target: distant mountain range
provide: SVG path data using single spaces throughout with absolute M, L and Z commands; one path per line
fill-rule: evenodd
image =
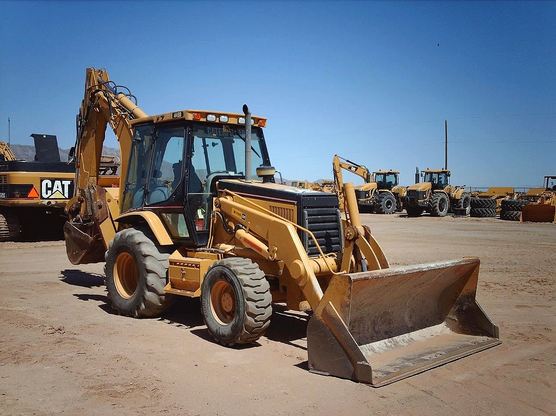
M 33 161 L 35 157 L 35 147 L 32 145 L 27 145 L 11 144 L 10 147 L 16 156 L 16 158 L 20 160 Z M 120 150 L 108 147 L 103 147 L 103 155 L 107 155 L 111 156 L 115 155 L 119 155 L 119 151 Z M 60 161 L 68 161 L 69 149 L 59 149 L 60 157 Z

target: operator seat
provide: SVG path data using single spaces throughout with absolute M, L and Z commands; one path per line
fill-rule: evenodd
M 168 187 L 159 179 L 162 177 L 162 172 L 159 170 L 153 170 L 153 177 L 150 184 L 146 202 L 148 205 L 153 204 L 164 201 L 166 201 L 169 197 Z

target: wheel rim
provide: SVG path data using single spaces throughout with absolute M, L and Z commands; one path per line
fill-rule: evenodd
M 139 277 L 137 266 L 134 258 L 129 252 L 121 252 L 117 256 L 113 272 L 116 289 L 119 294 L 122 298 L 128 299 L 133 296 L 137 288 Z
M 439 210 L 440 212 L 444 212 L 444 211 L 446 207 L 446 202 L 445 200 L 441 198 L 439 201 L 438 206 L 439 206 Z
M 224 280 L 219 280 L 212 286 L 210 295 L 211 303 L 211 310 L 215 318 L 220 324 L 225 325 L 231 323 L 235 315 L 235 310 L 236 298 L 234 290 L 231 284 Z
M 387 200 L 385 203 L 385 206 L 387 210 L 390 210 L 392 208 L 393 204 L 391 200 Z

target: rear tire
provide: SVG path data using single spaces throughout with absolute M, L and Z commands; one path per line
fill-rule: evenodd
M 218 343 L 227 346 L 253 342 L 263 335 L 270 323 L 270 319 L 272 314 L 270 286 L 263 272 L 257 264 L 246 258 L 235 257 L 223 259 L 214 263 L 205 275 L 202 285 L 201 300 L 202 315 L 209 331 Z
M 471 196 L 466 193 L 462 195 L 462 196 L 458 202 L 457 206 L 454 210 L 455 215 L 465 216 L 469 216 L 471 211 Z
M 510 199 L 505 199 L 501 201 L 501 210 L 504 211 L 521 211 L 523 207 L 529 203 L 529 201 Z
M 433 194 L 431 201 L 431 205 L 430 212 L 432 216 L 439 217 L 444 217 L 448 213 L 449 207 L 449 200 L 447 196 L 443 193 L 438 192 Z
M 494 208 L 471 208 L 470 215 L 472 217 L 495 217 L 496 215 L 496 209 Z
M 503 210 L 500 214 L 500 219 L 504 220 L 513 221 L 520 221 L 521 219 L 521 211 L 516 211 Z
M 471 198 L 471 208 L 485 208 L 496 209 L 497 204 L 496 203 L 496 199 L 492 198 L 483 198 L 473 197 L 475 198 Z
M 379 214 L 392 214 L 397 211 L 397 206 L 395 197 L 391 194 L 387 192 L 382 192 L 378 194 L 376 207 L 375 208 L 375 212 Z
M 17 215 L 13 213 L 8 210 L 2 210 L 0 213 L 0 241 L 12 241 L 16 240 L 20 237 L 21 231 L 21 227 L 19 219 Z
M 151 318 L 160 316 L 169 305 L 172 298 L 163 291 L 167 281 L 167 274 L 169 254 L 161 251 L 145 233 L 136 229 L 130 228 L 117 232 L 106 253 L 106 262 L 105 269 L 107 292 L 112 308 L 120 314 L 137 318 Z

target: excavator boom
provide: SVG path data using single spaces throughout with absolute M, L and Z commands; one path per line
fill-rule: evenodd
M 76 178 L 74 196 L 68 203 L 66 209 L 69 219 L 64 226 L 64 233 L 68 258 L 74 264 L 92 263 L 103 261 L 108 242 L 112 239 L 116 232 L 116 225 L 113 220 L 119 213 L 119 202 L 122 198 L 132 143 L 132 132 L 130 121 L 136 118 L 148 116 L 137 106 L 135 97 L 124 87 L 119 87 L 111 81 L 106 70 L 91 68 L 87 68 L 84 97 L 77 118 L 77 134 L 76 145 L 73 151 L 76 164 Z M 120 150 L 120 164 L 119 187 L 105 188 L 101 185 L 99 174 L 102 170 L 104 162 L 102 152 L 106 128 L 109 124 L 118 139 Z

